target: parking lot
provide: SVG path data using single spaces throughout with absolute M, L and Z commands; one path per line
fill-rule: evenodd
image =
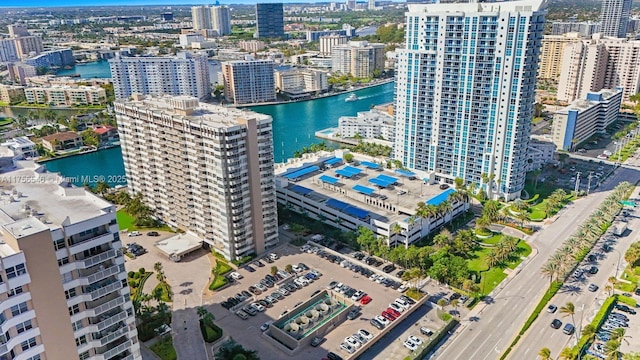
M 281 349 L 266 341 L 255 341 L 256 337 L 265 336 L 260 329 L 262 324 L 278 319 L 285 312 L 291 311 L 297 304 L 307 300 L 317 291 L 326 288 L 332 281 L 345 284 L 356 290 L 362 290 L 372 298 L 371 302 L 362 306 L 361 314 L 355 320 L 347 320 L 325 335 L 326 340 L 316 348 L 307 346 L 296 353 L 295 358 L 312 358 L 319 359 L 325 357 L 329 350 L 347 358 L 347 352 L 339 349 L 345 338 L 355 333 L 360 329 L 364 329 L 375 336 L 381 332 L 370 324 L 370 320 L 388 308 L 390 303 L 400 296 L 400 292 L 368 278 L 312 253 L 301 252 L 301 248 L 285 245 L 274 250 L 280 258 L 271 264 L 264 262 L 264 267 L 251 266 L 257 271 L 251 273 L 242 267 L 238 272 L 244 277 L 230 286 L 217 292 L 213 299 L 214 303 L 209 307 L 218 322 L 224 329 L 226 334 L 249 348 L 257 350 L 262 358 L 274 358 L 289 357 Z M 243 320 L 232 311 L 224 309 L 221 304 L 237 294 L 259 283 L 271 270 L 272 265 L 283 271 L 288 264 L 292 265 L 301 263 L 322 274 L 319 279 L 276 302 L 273 306 Z M 279 286 L 277 285 L 237 306 L 239 308 L 272 294 Z
M 565 160 L 565 164 L 561 169 L 553 166 L 548 166 L 542 173 L 539 178 L 539 184 L 551 182 L 555 186 L 564 188 L 571 191 L 575 189 L 575 184 L 578 179 L 578 173 L 580 173 L 580 189 L 586 191 L 588 187 L 592 191 L 598 187 L 600 182 L 606 178 L 616 167 L 606 163 L 597 159 L 590 161 L 584 161 L 573 158 Z M 589 176 L 591 173 L 591 179 L 589 185 Z

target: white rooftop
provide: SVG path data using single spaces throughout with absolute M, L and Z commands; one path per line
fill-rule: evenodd
M 483 2 L 463 0 L 459 2 L 451 3 L 417 4 L 408 4 L 408 13 L 414 14 L 425 13 L 480 13 L 517 12 L 527 12 L 538 11 L 546 6 L 546 0 L 531 0 L 509 1 Z
M 19 161 L 15 170 L 0 174 L 0 224 L 8 224 L 17 222 L 22 219 L 34 219 L 52 229 L 60 228 L 64 224 L 78 223 L 115 210 L 112 204 L 87 191 L 83 188 L 76 187 L 69 183 L 58 174 L 46 172 L 43 166 L 32 161 Z M 32 224 L 31 229 L 38 229 L 29 221 L 27 225 Z
M 171 257 L 173 255 L 182 256 L 192 251 L 196 250 L 202 246 L 203 240 L 193 235 L 184 233 L 186 234 L 179 234 L 175 236 L 165 239 L 156 242 L 155 246 L 162 252 L 167 256 Z

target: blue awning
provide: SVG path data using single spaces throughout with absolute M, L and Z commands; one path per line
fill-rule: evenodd
M 354 174 L 343 169 L 339 169 L 335 171 L 336 174 L 347 178 L 350 178 L 355 175 Z
M 426 201 L 427 206 L 428 205 L 437 205 L 447 200 L 449 195 L 450 194 L 456 191 L 456 190 L 449 188 L 451 189 L 448 189 L 442 193 Z
M 381 174 L 376 177 L 390 184 L 394 184 L 398 182 L 398 179 L 394 177 L 389 176 L 382 174 Z
M 415 177 L 416 174 L 410 171 L 402 169 L 399 169 L 395 170 L 395 173 L 402 176 L 412 178 L 410 177 Z
M 337 158 L 337 157 L 325 161 L 324 164 L 327 165 L 333 165 L 337 163 L 339 163 L 343 160 L 341 158 Z
M 291 187 L 291 191 L 295 192 L 302 195 L 306 195 L 314 191 L 310 189 L 302 186 L 296 185 L 295 185 Z
M 379 186 L 385 188 L 389 186 L 391 184 L 378 178 L 372 178 L 367 181 L 377 186 Z
M 361 169 L 347 165 L 343 168 L 341 169 L 343 170 L 351 173 L 354 175 L 360 174 L 362 171 Z
M 369 212 L 365 210 L 350 205 L 341 201 L 334 199 L 330 199 L 326 201 L 326 205 L 332 208 L 340 211 L 363 220 L 367 218 L 369 214 Z
M 375 190 L 371 188 L 365 186 L 359 185 L 354 185 L 352 189 L 363 194 L 367 195 L 371 195 Z
M 379 169 L 380 167 L 381 166 L 377 164 L 372 162 L 365 161 L 361 161 L 360 164 L 368 168 L 373 169 Z
M 315 166 L 311 166 L 304 168 L 298 170 L 288 174 L 285 174 L 284 177 L 288 179 L 296 179 L 313 172 L 319 170 L 319 167 L 314 165 Z
M 339 179 L 326 175 L 321 175 L 319 178 L 320 181 L 331 184 L 336 184 L 339 180 Z

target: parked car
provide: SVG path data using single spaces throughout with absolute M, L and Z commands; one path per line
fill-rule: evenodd
M 141 233 L 138 231 L 132 231 L 128 233 L 128 237 L 134 237 L 141 236 Z
M 366 295 L 361 299 L 360 298 L 360 303 L 364 305 L 369 304 L 367 303 L 371 302 L 372 298 L 370 296 Z
M 328 352 L 327 357 L 330 360 L 343 360 L 343 358 L 336 354 L 332 352 Z
M 433 331 L 428 328 L 424 327 L 421 327 L 420 330 L 421 334 L 426 335 L 424 336 L 429 336 L 433 335 Z
M 326 339 L 327 338 L 318 337 L 314 337 L 311 342 L 311 346 L 314 347 L 316 347 L 323 343 Z
M 590 292 L 594 292 L 598 290 L 600 288 L 595 284 L 591 283 L 588 287 L 588 289 Z
M 161 235 L 156 231 L 149 231 L 151 232 L 147 232 L 147 236 L 157 237 Z

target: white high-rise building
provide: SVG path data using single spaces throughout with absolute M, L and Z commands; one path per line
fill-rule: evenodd
M 17 50 L 14 39 L 0 39 L 0 63 L 5 62 L 9 62 L 18 61 L 19 59 L 18 51 Z
M 622 38 L 626 37 L 632 0 L 602 0 L 601 17 L 601 26 L 600 31 L 603 36 Z
M 422 172 L 429 181 L 453 182 L 455 178 L 461 178 L 467 183 L 474 182 L 486 190 L 491 197 L 516 198 L 524 187 L 528 143 L 535 99 L 536 74 L 545 19 L 544 0 L 524 0 L 493 3 L 464 3 L 408 4 L 405 49 L 397 50 L 396 83 L 396 123 L 394 155 L 405 167 Z
M 141 193 L 145 202 L 167 223 L 192 233 L 205 241 L 227 258 L 233 260 L 252 254 L 260 254 L 278 243 L 277 212 L 274 174 L 272 118 L 267 115 L 236 109 L 199 103 L 197 99 L 189 97 L 153 96 L 135 96 L 133 101 L 117 100 L 115 107 L 129 189 L 134 193 Z
M 345 35 L 332 34 L 334 35 L 321 36 L 319 39 L 319 46 L 320 56 L 331 56 L 332 52 L 332 48 L 337 45 L 347 44 L 349 38 Z
M 115 206 L 80 187 L 74 187 L 55 173 L 47 173 L 43 166 L 31 161 L 20 161 L 16 170 L 1 175 L 0 230 L 0 274 L 3 285 L 0 289 L 0 318 L 2 322 L 2 344 L 0 348 L 0 359 L 98 359 L 107 360 L 122 359 L 141 360 L 140 347 L 124 263 Z
M 161 94 L 194 96 L 200 99 L 205 99 L 211 96 L 208 65 L 206 55 L 193 54 L 182 51 L 175 56 L 165 57 L 128 57 L 122 56 L 109 60 L 116 98 L 126 98 L 136 93 L 143 94 Z
M 275 101 L 276 97 L 275 91 L 274 62 L 271 60 L 237 60 L 237 61 L 222 62 L 222 73 L 224 84 L 224 90 L 225 98 L 235 104 L 242 104 Z
M 193 29 L 197 30 L 201 30 L 212 29 L 212 25 L 211 12 L 210 8 L 206 6 L 195 6 L 191 8 L 192 16 L 192 21 Z
M 224 6 L 212 6 L 211 9 L 211 22 L 212 20 L 211 28 L 217 32 L 219 36 L 231 34 L 231 22 L 230 11 L 228 7 Z

